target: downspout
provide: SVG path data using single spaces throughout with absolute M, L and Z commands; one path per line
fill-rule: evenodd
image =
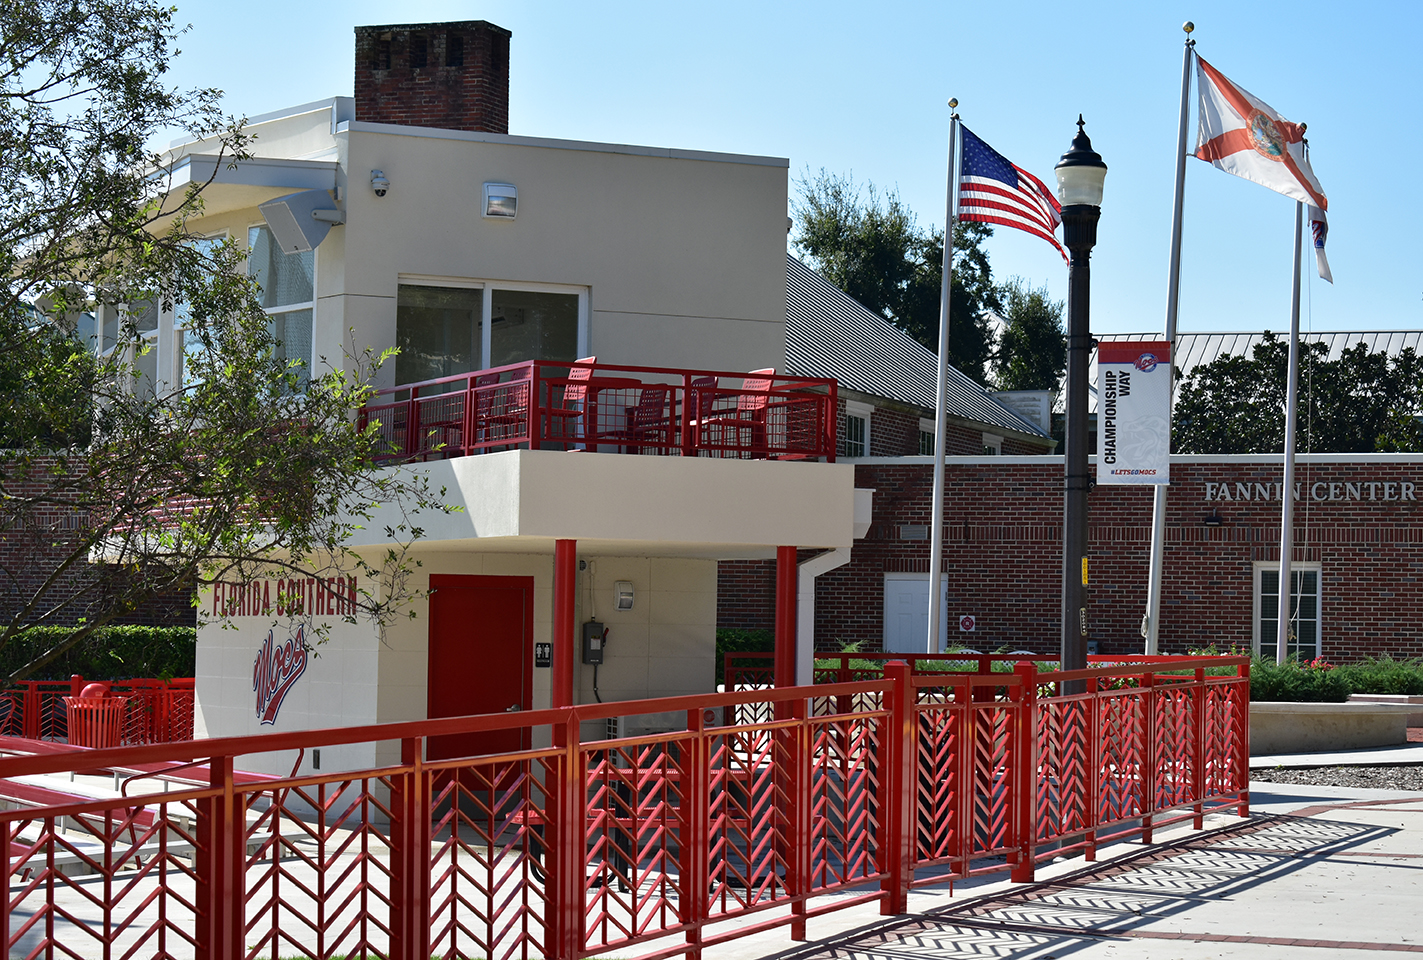
M 815 634 L 815 580 L 819 575 L 847 564 L 851 558 L 851 547 L 838 547 L 806 560 L 798 564 L 796 654 L 795 681 L 797 685 L 810 685 L 813 681 L 814 642 Z M 854 539 L 861 539 L 869 530 L 874 489 L 856 488 L 854 492 Z

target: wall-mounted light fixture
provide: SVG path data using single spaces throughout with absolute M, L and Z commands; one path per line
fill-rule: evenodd
M 625 611 L 633 609 L 634 601 L 634 590 L 632 582 L 626 581 L 617 581 L 615 585 L 615 609 L 619 611 Z
M 382 170 L 371 170 L 371 186 L 377 197 L 384 197 L 390 186 L 390 182 L 386 177 Z
M 1202 523 L 1204 526 L 1216 527 L 1223 525 L 1223 519 L 1217 512 L 1203 518 Z
M 488 218 L 513 220 L 517 214 L 518 195 L 516 186 L 508 183 L 486 182 L 483 186 L 483 217 Z

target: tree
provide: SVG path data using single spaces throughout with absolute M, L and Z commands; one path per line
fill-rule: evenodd
M 858 302 L 892 322 L 930 350 L 937 353 L 938 345 L 944 233 L 931 227 L 925 232 L 894 190 L 883 195 L 872 182 L 862 188 L 850 177 L 822 171 L 812 177 L 808 169 L 796 182 L 799 195 L 792 208 L 798 230 L 792 244 L 824 276 Z M 990 226 L 975 222 L 957 223 L 954 233 L 954 268 L 950 302 L 950 362 L 962 372 L 982 383 L 993 348 L 993 338 L 986 311 L 1002 308 L 982 242 L 993 233 Z
M 1423 451 L 1423 361 L 1410 347 L 1393 356 L 1371 352 L 1363 342 L 1344 350 L 1337 360 L 1329 361 L 1325 344 L 1301 342 L 1299 364 L 1300 407 L 1296 449 L 1301 452 L 1367 453 Z M 1179 453 L 1266 453 L 1283 452 L 1288 342 L 1267 331 L 1250 356 L 1225 356 L 1196 368 L 1178 389 L 1173 418 L 1173 449 Z
M 378 438 L 352 415 L 369 395 L 369 376 L 383 358 L 357 352 L 309 372 L 284 359 L 239 251 L 230 243 L 195 243 L 187 225 L 202 212 L 202 186 L 164 192 L 163 157 L 144 149 L 157 133 L 180 127 L 192 136 L 216 138 L 228 159 L 243 159 L 248 144 L 238 121 L 220 115 L 217 90 L 173 91 L 163 81 L 179 35 L 170 8 L 148 0 L 0 0 L 0 278 L 0 595 L 9 600 L 0 623 L 0 648 L 32 625 L 78 624 L 68 640 L 9 676 L 20 680 L 93 632 L 155 598 L 222 580 L 357 574 L 383 583 L 363 592 L 359 613 L 382 623 L 409 596 L 399 588 L 408 567 L 404 547 L 421 533 L 411 522 L 387 530 L 392 548 L 369 558 L 348 548 L 349 536 L 384 503 L 411 511 L 444 509 L 437 494 L 402 472 L 371 469 Z M 185 315 L 185 386 L 172 387 L 142 374 L 144 316 L 176 306 Z M 75 336 L 77 320 L 96 315 L 106 351 L 95 352 Z
M 1004 390 L 1046 390 L 1057 391 L 1066 366 L 1066 338 L 1063 322 L 1064 302 L 1051 300 L 1046 287 L 1034 289 L 1021 277 L 1014 277 L 999 287 L 1005 324 L 993 362 L 996 386 Z

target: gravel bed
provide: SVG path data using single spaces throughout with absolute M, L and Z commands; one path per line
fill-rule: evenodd
M 1285 768 L 1251 769 L 1250 780 L 1303 785 L 1367 788 L 1423 792 L 1423 766 L 1342 766 L 1315 768 Z

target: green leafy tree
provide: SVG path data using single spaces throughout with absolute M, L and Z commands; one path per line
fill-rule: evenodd
M 944 231 L 922 228 L 894 190 L 884 195 L 872 182 L 862 188 L 850 177 L 822 171 L 817 174 L 806 173 L 796 181 L 798 196 L 792 207 L 797 230 L 792 246 L 824 276 L 864 306 L 880 314 L 935 353 L 938 346 Z M 988 257 L 981 244 L 993 232 L 987 224 L 968 222 L 956 225 L 954 233 L 954 267 L 950 303 L 950 362 L 965 374 L 982 382 L 994 347 L 987 311 L 1001 309 L 998 290 L 993 283 Z
M 187 225 L 201 214 L 203 185 L 166 191 L 162 157 L 144 148 L 159 133 L 177 129 L 215 141 L 230 161 L 247 155 L 241 123 L 220 113 L 217 90 L 172 90 L 164 80 L 179 34 L 171 8 L 148 0 L 0 0 L 0 356 L 0 624 L 0 649 L 32 626 L 79 624 L 79 628 L 8 675 L 11 681 L 27 676 L 149 600 L 221 580 L 356 574 L 380 585 L 364 592 L 359 614 L 384 622 L 408 598 L 406 546 L 421 534 L 412 513 L 441 510 L 440 496 L 402 472 L 371 469 L 376 427 L 362 428 L 353 413 L 368 398 L 370 374 L 383 358 L 356 351 L 308 372 L 285 360 L 239 252 L 231 243 L 195 243 Z M 177 304 L 185 313 L 185 387 L 173 389 L 140 373 L 148 342 L 140 330 L 142 317 Z M 347 543 L 383 504 L 411 519 L 386 529 L 393 546 L 377 555 L 357 554 Z M 80 321 L 101 314 L 99 351 L 75 336 Z
M 1332 362 L 1323 343 L 1301 343 L 1299 366 L 1300 407 L 1296 450 L 1303 452 L 1365 453 L 1423 451 L 1423 360 L 1410 348 L 1393 357 L 1370 351 L 1363 342 L 1347 348 Z M 1197 367 L 1178 389 L 1173 418 L 1173 449 L 1180 453 L 1266 453 L 1283 452 L 1288 341 L 1267 332 L 1250 356 L 1227 356 Z
M 1051 298 L 1046 287 L 1033 288 L 1021 277 L 1014 277 L 999 287 L 1003 307 L 1002 316 L 1005 324 L 993 362 L 994 379 L 1000 390 L 1058 390 L 1066 365 L 1066 337 L 1063 322 L 1064 303 Z

